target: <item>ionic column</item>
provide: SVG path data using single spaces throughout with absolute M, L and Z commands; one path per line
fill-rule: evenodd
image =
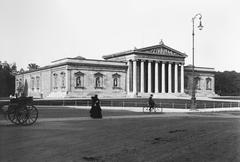
M 158 62 L 155 62 L 155 93 L 158 93 Z
M 130 65 L 131 67 L 130 59 L 127 63 L 128 68 L 127 71 L 127 84 L 126 82 L 127 86 L 127 93 L 131 92 L 130 91 Z
M 141 93 L 144 93 L 144 62 L 145 61 L 141 60 Z
M 151 61 L 148 61 L 148 93 L 151 93 L 151 71 L 152 73 L 151 68 Z
M 172 65 L 170 62 L 168 65 L 168 93 L 172 93 L 172 86 L 171 88 L 172 82 L 172 72 L 171 74 Z
M 162 62 L 162 90 L 161 88 L 163 94 L 164 92 L 165 94 L 165 64 L 166 63 Z
M 133 93 L 136 94 L 137 92 L 137 74 L 136 76 L 137 72 L 137 69 L 136 62 L 137 64 L 136 60 L 133 60 Z
M 181 93 L 184 93 L 184 66 L 185 65 L 181 64 Z
M 71 83 L 70 72 L 67 68 L 66 71 L 66 78 L 65 76 L 66 84 L 66 92 L 72 91 L 70 89 L 72 88 L 70 87 Z
M 178 93 L 178 65 L 179 64 L 175 63 L 175 68 L 174 73 L 175 71 L 175 78 L 174 76 L 175 81 L 174 88 L 174 93 Z

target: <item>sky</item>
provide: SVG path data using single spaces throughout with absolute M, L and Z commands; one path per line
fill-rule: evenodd
M 21 68 L 27 69 L 28 63 L 35 63 L 41 66 L 49 65 L 53 61 L 63 58 L 80 56 L 90 59 L 102 59 L 103 55 L 139 48 L 155 45 L 157 45 L 162 39 L 165 45 L 185 53 L 189 56 L 185 60 L 185 65 L 192 64 L 192 18 L 198 13 L 202 13 L 202 25 L 205 27 L 201 31 L 197 28 L 199 20 L 195 18 L 195 66 L 208 67 L 215 68 L 216 71 L 230 71 L 234 70 L 240 73 L 240 9 L 239 11 L 240 1 L 236 0 L 175 0 L 0 0 L 0 61 L 6 61 L 10 63 L 16 62 L 18 70 Z

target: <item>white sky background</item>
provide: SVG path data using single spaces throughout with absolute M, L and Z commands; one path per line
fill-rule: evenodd
M 192 24 L 191 20 L 194 15 L 200 12 L 203 16 L 202 21 L 204 28 L 201 32 L 195 28 L 195 65 L 200 66 L 213 67 L 216 71 L 234 70 L 240 73 L 240 1 L 236 0 L 175 0 L 71 0 L 0 0 L 0 61 L 6 61 L 9 63 L 16 62 L 19 70 L 22 66 L 26 70 L 28 63 L 35 63 L 41 66 L 49 65 L 51 61 L 67 57 L 81 56 L 91 59 L 102 59 L 103 55 L 129 50 L 135 47 L 139 48 L 158 44 L 162 38 L 165 44 L 188 55 L 185 61 L 186 65 L 191 64 L 192 54 Z M 198 26 L 198 20 L 197 18 L 194 25 Z

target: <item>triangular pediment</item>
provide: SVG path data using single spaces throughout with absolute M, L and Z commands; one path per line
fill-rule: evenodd
M 112 54 L 103 56 L 104 59 L 111 59 L 116 57 L 116 58 L 121 56 L 132 55 L 132 54 L 139 55 L 137 54 L 146 55 L 158 55 L 165 56 L 178 57 L 184 58 L 188 56 L 186 54 L 172 48 L 168 46 L 166 46 L 162 41 L 157 45 L 141 48 L 136 48 L 136 47 L 132 50 L 130 50 L 122 52 Z
M 153 46 L 139 49 L 137 49 L 137 51 L 142 52 L 149 54 L 159 55 L 170 56 L 182 57 L 186 57 L 186 54 L 182 53 L 167 46 L 162 44 L 162 45 Z
M 95 77 L 99 77 L 98 76 L 102 77 L 104 75 L 102 73 L 98 72 L 94 74 Z
M 76 76 L 80 76 L 85 74 L 80 71 L 77 72 L 73 74 Z
M 111 76 L 115 77 L 119 77 L 121 76 L 117 73 L 116 73 Z

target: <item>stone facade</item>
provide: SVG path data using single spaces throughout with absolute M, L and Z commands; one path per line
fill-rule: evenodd
M 187 55 L 167 46 L 162 41 L 160 44 L 153 46 L 103 56 L 104 60 L 98 60 L 86 59 L 82 57 L 68 58 L 53 61 L 51 65 L 40 68 L 34 71 L 28 71 L 16 76 L 16 85 L 24 84 L 28 95 L 40 98 L 60 98 L 69 97 L 88 98 L 93 95 L 96 94 L 103 98 L 145 97 L 147 97 L 152 93 L 156 97 L 160 97 L 167 96 L 171 97 L 176 96 L 186 96 L 186 94 L 190 94 L 191 84 L 191 74 L 188 67 L 184 67 L 184 62 Z M 202 96 L 207 96 L 214 95 L 214 69 L 206 68 L 196 68 L 196 72 L 197 76 L 200 81 L 198 85 L 197 95 Z
M 28 95 L 31 96 L 43 98 L 49 97 L 52 98 L 75 97 L 88 98 L 93 95 L 97 94 L 101 97 L 126 97 L 126 89 L 125 85 L 127 64 L 123 62 L 116 62 L 99 60 L 95 60 L 72 58 L 67 58 L 59 61 L 55 61 L 53 64 L 39 69 L 35 71 L 30 71 L 20 74 L 16 76 L 16 85 L 19 85 L 19 82 L 21 82 L 27 86 Z
M 214 72 L 215 74 L 214 68 L 199 67 L 195 67 L 194 69 L 195 87 L 196 96 L 203 97 L 203 96 L 205 97 L 216 96 L 215 91 L 215 83 Z M 185 66 L 185 93 L 191 95 L 192 91 L 193 76 L 192 71 L 192 66 Z

